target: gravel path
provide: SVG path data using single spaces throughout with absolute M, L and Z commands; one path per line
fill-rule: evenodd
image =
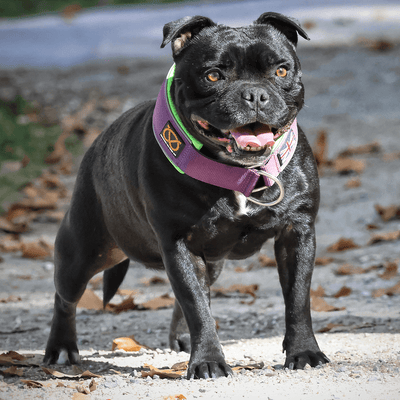
M 305 108 L 298 118 L 313 145 L 320 144 L 322 202 L 317 225 L 318 263 L 314 273 L 312 289 L 319 292 L 313 294 L 313 320 L 318 342 L 332 362 L 320 368 L 291 371 L 283 369 L 284 355 L 281 351 L 284 332 L 284 307 L 276 269 L 267 265 L 273 257 L 272 242 L 265 245 L 261 256 L 238 262 L 228 262 L 215 288 L 228 289 L 234 284 L 251 285 L 253 295 L 221 290 L 213 294 L 212 307 L 228 362 L 234 366 L 246 366 L 229 379 L 190 381 L 183 379 L 163 379 L 157 374 L 153 377 L 141 377 L 150 370 L 143 365 L 148 364 L 160 369 L 188 360 L 188 354 L 171 352 L 167 345 L 171 309 L 135 310 L 117 314 L 79 308 L 77 317 L 79 346 L 83 360 L 80 370 L 67 366 L 52 366 L 56 370 L 75 377 L 48 375 L 42 368 L 41 360 L 50 327 L 54 292 L 52 256 L 39 260 L 22 257 L 22 252 L 5 252 L 6 233 L 0 233 L 0 310 L 1 314 L 0 353 L 15 351 L 28 357 L 14 368 L 0 357 L 0 399 L 89 399 L 196 399 L 285 399 L 292 396 L 302 399 L 399 399 L 400 392 L 400 307 L 397 269 L 400 257 L 398 206 L 400 202 L 400 154 L 398 105 L 400 89 L 400 47 L 392 43 L 386 51 L 374 51 L 364 46 L 350 48 L 300 49 L 307 95 Z M 70 124 L 87 140 L 101 130 L 124 110 L 147 98 L 155 97 L 171 60 L 156 60 L 130 60 L 77 67 L 67 70 L 32 70 L 0 71 L 2 100 L 20 94 L 38 104 L 40 120 Z M 172 291 L 163 273 L 154 273 L 134 264 L 121 288 L 135 291 L 135 303 L 139 304 Z M 30 223 L 31 230 L 19 236 L 25 242 L 41 240 L 53 244 L 58 224 L 45 212 Z M 151 348 L 135 352 L 111 351 L 113 339 L 131 335 L 140 343 Z M 73 166 L 72 174 L 60 176 L 62 183 L 71 192 L 78 159 Z M 383 207 L 395 204 L 393 217 L 389 218 L 381 208 L 381 217 L 376 208 L 377 203 Z M 68 196 L 58 202 L 58 211 L 66 211 Z M 127 296 L 119 294 L 112 302 L 119 303 Z M 148 283 L 155 274 L 160 278 L 159 283 Z M 84 370 L 88 370 L 96 376 L 81 377 Z M 365 149 L 358 147 L 376 142 L 380 144 Z M 94 285 L 90 287 L 101 297 L 101 290 Z M 352 146 L 351 154 L 337 157 Z M 350 160 L 350 168 L 343 164 L 343 158 Z M 336 243 L 340 251 L 328 251 Z M 37 389 L 29 381 L 39 382 Z

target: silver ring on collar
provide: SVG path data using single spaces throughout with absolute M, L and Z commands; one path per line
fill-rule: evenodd
M 261 175 L 268 177 L 268 178 L 273 180 L 278 186 L 280 190 L 280 192 L 279 196 L 275 201 L 268 203 L 259 201 L 259 200 L 253 197 L 249 196 L 247 199 L 252 202 L 258 205 L 260 205 L 266 207 L 270 207 L 275 205 L 281 202 L 284 196 L 284 188 L 282 184 L 278 178 L 262 170 L 258 170 L 257 172 Z M 268 189 L 267 185 L 253 190 L 252 193 L 259 192 Z

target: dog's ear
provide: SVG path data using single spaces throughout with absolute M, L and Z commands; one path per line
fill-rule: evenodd
M 278 13 L 272 12 L 266 12 L 259 17 L 254 23 L 257 24 L 267 24 L 271 25 L 280 31 L 296 46 L 298 39 L 297 33 L 305 39 L 310 40 L 309 36 L 307 34 L 301 27 L 299 23 L 295 20 Z
M 180 52 L 191 40 L 196 35 L 204 28 L 216 25 L 212 20 L 206 17 L 200 16 L 195 16 L 193 17 L 185 17 L 175 21 L 169 23 L 164 26 L 163 31 L 163 41 L 161 45 L 161 48 L 165 47 L 170 41 L 171 43 L 174 57 L 180 53 Z

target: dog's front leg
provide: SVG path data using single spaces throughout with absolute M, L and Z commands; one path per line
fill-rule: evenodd
M 210 378 L 233 375 L 230 367 L 226 364 L 224 356 L 217 334 L 215 322 L 212 317 L 209 302 L 209 286 L 207 276 L 206 265 L 201 257 L 197 257 L 190 253 L 183 241 L 179 241 L 168 248 L 164 248 L 163 254 L 165 267 L 175 295 L 185 317 L 190 332 L 191 352 L 187 375 L 188 379 L 193 378 Z
M 288 225 L 280 234 L 275 243 L 275 252 L 278 265 L 279 276 L 285 301 L 286 332 L 283 344 L 283 349 L 286 353 L 285 367 L 292 369 L 303 369 L 307 363 L 313 367 L 330 361 L 320 350 L 313 332 L 310 308 L 310 288 L 315 256 L 315 230 L 313 224 Z

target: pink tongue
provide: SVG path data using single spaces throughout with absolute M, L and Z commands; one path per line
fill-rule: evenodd
M 274 142 L 274 134 L 271 132 L 261 133 L 256 136 L 252 134 L 243 133 L 239 132 L 231 132 L 231 134 L 239 145 L 244 148 L 247 146 L 256 147 L 262 147 L 266 145 L 273 146 Z

